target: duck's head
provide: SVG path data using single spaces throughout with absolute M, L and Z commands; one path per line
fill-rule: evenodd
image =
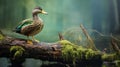
M 41 7 L 37 7 L 33 9 L 32 13 L 35 14 L 39 14 L 39 13 L 43 14 L 47 14 L 47 12 L 45 12 Z

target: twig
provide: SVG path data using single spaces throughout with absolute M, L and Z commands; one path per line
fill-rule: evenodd
M 92 39 L 89 35 L 87 31 L 81 23 L 80 27 L 82 30 L 84 34 L 87 38 L 90 44 L 91 49 L 96 50 L 97 50 L 94 43 Z
M 59 34 L 59 38 L 60 40 L 64 40 L 64 38 L 62 34 L 61 33 L 57 33 Z
M 112 41 L 111 39 L 111 44 L 113 48 L 113 50 L 120 54 L 120 48 L 119 48 L 117 43 L 115 41 L 119 39 L 117 39 L 111 35 Z

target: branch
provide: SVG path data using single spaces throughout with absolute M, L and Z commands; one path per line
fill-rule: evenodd
M 92 39 L 88 33 L 87 31 L 81 23 L 80 27 L 82 30 L 84 34 L 87 38 L 90 44 L 90 48 L 94 50 L 97 50 L 97 48 L 96 48 L 94 43 Z
M 59 38 L 60 40 L 64 40 L 64 38 L 62 34 L 61 33 L 57 33 L 59 34 Z
M 120 41 L 119 40 L 111 35 L 112 41 L 111 39 L 111 44 L 113 48 L 114 51 L 120 54 L 120 47 L 119 49 L 118 45 L 116 41 Z

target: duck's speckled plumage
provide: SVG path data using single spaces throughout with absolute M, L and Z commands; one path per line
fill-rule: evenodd
M 24 20 L 16 27 L 14 31 L 17 33 L 21 33 L 21 29 L 25 26 L 30 24 L 34 21 L 31 19 L 26 19 Z
M 21 28 L 21 34 L 23 34 L 29 36 L 33 36 L 37 34 L 42 30 L 44 25 L 43 22 L 42 22 L 39 20 L 35 21 L 33 21 L 33 23 L 26 25 Z
M 32 13 L 33 15 L 33 19 L 29 19 L 23 20 L 21 24 L 16 27 L 15 32 L 18 33 L 28 36 L 33 36 L 39 33 L 40 31 L 41 33 L 41 29 L 42 30 L 44 25 L 42 19 L 38 17 L 39 12 L 40 13 L 44 13 L 44 14 L 47 12 L 42 12 L 43 10 L 39 7 L 38 7 L 34 9 Z

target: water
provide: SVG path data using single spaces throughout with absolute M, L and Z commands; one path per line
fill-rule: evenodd
M 54 62 L 44 61 L 44 62 L 40 60 L 34 59 L 26 59 L 26 61 L 21 65 L 15 66 L 10 64 L 10 63 L 9 59 L 4 58 L 0 58 L 1 62 L 0 60 L 0 67 L 69 67 L 67 66 L 73 67 L 73 66 L 71 63 L 70 65 L 61 63 Z M 106 62 L 102 64 L 95 64 L 97 63 L 93 64 L 76 64 L 76 67 L 119 67 L 120 65 L 120 63 L 116 64 L 117 63 L 110 63 Z M 5 62 L 2 62 L 3 61 Z

